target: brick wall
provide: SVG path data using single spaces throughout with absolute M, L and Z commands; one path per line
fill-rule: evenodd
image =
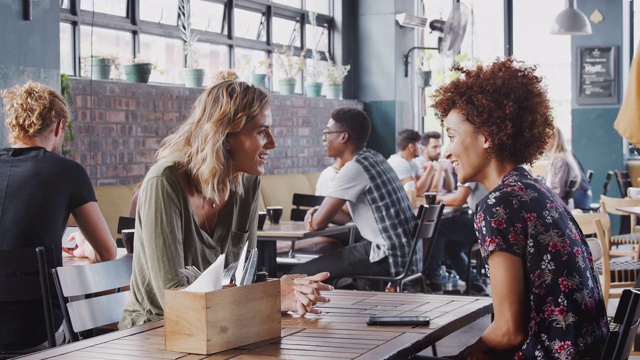
M 188 117 L 192 105 L 203 90 L 174 86 L 128 83 L 120 81 L 100 81 L 75 78 L 71 80 L 73 97 L 70 102 L 76 139 L 71 145 L 74 159 L 85 166 L 94 185 L 132 184 L 142 180 L 162 139 L 175 127 Z M 309 98 L 301 96 L 281 96 L 274 93 L 271 98 L 271 106 L 274 124 L 274 133 L 278 147 L 273 151 L 265 174 L 297 173 L 321 170 L 332 162 L 327 158 L 321 143 L 321 134 L 333 109 L 346 106 L 362 108 L 362 104 L 355 100 L 330 100 L 323 98 Z

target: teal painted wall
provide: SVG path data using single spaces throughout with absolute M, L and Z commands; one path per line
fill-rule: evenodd
M 372 122 L 372 128 L 367 147 L 377 151 L 387 158 L 392 154 L 396 152 L 395 147 L 395 143 L 396 125 L 394 121 L 388 121 L 395 118 L 396 101 L 371 101 L 364 103 L 364 110 L 369 116 Z

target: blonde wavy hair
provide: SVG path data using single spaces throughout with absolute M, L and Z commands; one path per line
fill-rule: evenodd
M 563 134 L 559 127 L 554 126 L 554 132 L 552 136 L 551 142 L 547 151 L 547 155 L 549 156 L 549 164 L 553 163 L 552 162 L 554 157 L 563 157 L 567 160 L 571 167 L 573 171 L 577 176 L 577 184 L 579 184 L 581 177 L 581 171 L 579 166 L 572 153 L 568 151 L 565 142 Z
M 269 102 L 269 95 L 258 87 L 242 82 L 227 80 L 219 83 L 206 90 L 196 101 L 192 112 L 186 121 L 175 129 L 169 136 L 164 139 L 156 155 L 156 162 L 170 162 L 176 164 L 192 183 L 196 192 L 216 202 L 220 201 L 220 195 L 227 195 L 231 188 L 242 191 L 240 184 L 241 178 L 239 173 L 232 177 L 232 168 L 231 159 L 223 144 L 229 135 L 239 132 L 246 124 L 254 120 Z
M 69 120 L 70 115 L 63 97 L 58 93 L 52 89 L 39 83 L 30 81 L 24 85 L 13 87 L 0 92 L 4 102 L 4 111 L 6 115 L 5 123 L 9 132 L 8 137 L 8 141 L 13 145 L 26 139 L 44 134 L 54 124 L 61 119 Z

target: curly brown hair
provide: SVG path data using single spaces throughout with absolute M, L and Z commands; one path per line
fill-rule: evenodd
M 6 114 L 6 119 L 5 123 L 9 131 L 8 139 L 11 144 L 15 144 L 22 141 L 27 138 L 41 135 L 47 131 L 51 126 L 61 119 L 69 120 L 69 112 L 62 96 L 51 88 L 36 82 L 30 81 L 22 86 L 17 86 L 0 92 L 4 102 L 4 110 Z
M 536 67 L 527 65 L 508 56 L 503 60 L 498 60 L 487 66 L 477 65 L 475 69 L 465 69 L 455 65 L 451 69 L 460 71 L 464 76 L 437 89 L 433 95 L 434 103 L 432 107 L 439 113 L 442 125 L 444 126 L 444 118 L 454 109 L 460 111 L 465 117 L 490 143 L 487 155 L 516 164 L 530 164 L 543 154 L 554 130 L 554 124 L 546 89 L 542 83 L 542 78 L 534 74 Z

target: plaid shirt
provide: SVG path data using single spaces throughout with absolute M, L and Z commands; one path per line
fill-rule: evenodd
M 387 252 L 391 275 L 396 276 L 402 273 L 408 260 L 412 240 L 411 233 L 416 221 L 411 204 L 402 185 L 394 171 L 382 155 L 370 149 L 363 149 L 353 160 L 362 167 L 372 185 L 366 189 L 364 194 L 371 206 L 380 232 L 387 246 Z M 411 275 L 422 271 L 422 243 L 419 241 L 410 271 Z

